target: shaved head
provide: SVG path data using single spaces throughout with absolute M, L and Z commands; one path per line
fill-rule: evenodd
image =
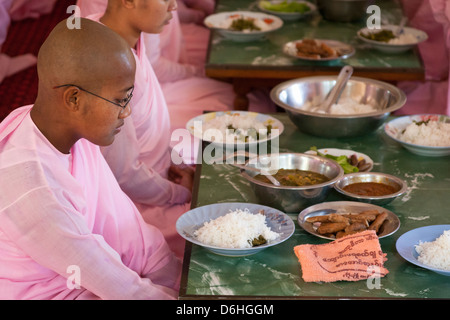
M 66 20 L 59 23 L 53 30 L 43 44 L 39 52 L 37 66 L 40 86 L 49 87 L 70 83 L 82 86 L 101 86 L 110 79 L 124 72 L 134 70 L 135 66 L 134 58 L 129 46 L 117 33 L 97 22 L 87 19 L 81 19 L 81 29 L 69 29 L 66 24 Z
M 80 138 L 84 138 L 98 145 L 107 145 L 112 143 L 119 127 L 124 124 L 124 118 L 130 115 L 131 107 L 123 108 L 110 101 L 120 101 L 127 97 L 134 84 L 136 64 L 133 52 L 127 42 L 117 33 L 100 23 L 87 19 L 81 18 L 81 29 L 69 29 L 65 20 L 59 23 L 52 31 L 41 47 L 38 56 L 37 66 L 39 82 L 37 98 L 31 112 L 31 118 L 39 129 L 56 148 L 64 153 L 68 153 L 72 145 Z

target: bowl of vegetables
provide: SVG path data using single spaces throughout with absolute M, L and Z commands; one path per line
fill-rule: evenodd
M 286 21 L 291 21 L 298 20 L 302 19 L 311 15 L 317 11 L 317 7 L 313 3 L 306 1 L 297 1 L 275 0 L 270 1 L 266 0 L 258 1 L 258 8 L 262 11 L 270 14 L 275 15 Z

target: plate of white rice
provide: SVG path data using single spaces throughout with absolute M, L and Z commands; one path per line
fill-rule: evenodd
M 362 36 L 375 33 L 380 32 L 380 30 L 395 31 L 398 26 L 394 25 L 384 25 L 379 29 L 374 29 L 364 28 L 358 31 L 357 34 L 358 38 L 368 44 L 372 47 L 382 52 L 391 53 L 399 53 L 404 52 L 413 48 L 418 44 L 427 40 L 428 36 L 424 31 L 417 29 L 409 27 L 404 27 L 402 31 L 399 35 L 392 39 L 387 42 L 372 40 Z
M 450 225 L 432 225 L 411 230 L 400 236 L 396 243 L 396 248 L 400 255 L 406 260 L 420 267 L 425 268 L 442 275 L 450 276 Z
M 177 220 L 176 227 L 177 231 L 183 238 L 212 252 L 219 255 L 237 257 L 251 255 L 259 252 L 267 248 L 280 244 L 289 238 L 293 233 L 295 228 L 293 220 L 284 213 L 276 209 L 258 204 L 244 203 L 218 203 L 199 207 L 191 210 L 185 213 Z
M 227 147 L 249 146 L 266 142 L 278 137 L 284 130 L 284 126 L 280 120 L 265 114 L 255 112 L 239 111 L 219 111 L 217 112 L 210 112 L 196 117 L 188 121 L 186 127 L 193 136 L 201 140 L 223 146 Z
M 385 132 L 388 136 L 402 145 L 411 152 L 419 155 L 428 156 L 446 156 L 450 155 L 450 117 L 445 115 L 426 114 L 405 116 L 392 120 L 386 124 L 384 128 Z

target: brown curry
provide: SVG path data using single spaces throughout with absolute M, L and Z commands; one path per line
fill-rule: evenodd
M 382 183 L 366 182 L 362 182 L 360 183 L 356 183 L 350 184 L 342 188 L 344 191 L 355 194 L 365 196 L 382 196 L 392 194 L 398 191 L 401 188 L 398 186 L 396 187 Z
M 324 175 L 314 172 L 305 170 L 293 169 L 279 169 L 277 173 L 272 176 L 279 181 L 282 186 L 305 186 L 323 183 L 329 181 L 330 179 Z M 254 178 L 265 183 L 272 184 L 265 175 L 258 174 Z

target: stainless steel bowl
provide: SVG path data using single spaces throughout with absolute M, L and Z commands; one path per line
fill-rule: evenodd
M 350 22 L 360 20 L 366 16 L 367 12 L 367 7 L 373 3 L 373 0 L 318 0 L 318 8 L 323 17 L 327 20 L 338 22 Z
M 406 96 L 403 91 L 388 83 L 367 78 L 351 77 L 343 91 L 340 99 L 349 98 L 361 104 L 369 104 L 377 108 L 376 112 L 361 114 L 342 115 L 328 114 L 304 110 L 305 104 L 317 103 L 324 100 L 327 94 L 336 83 L 337 76 L 315 76 L 289 80 L 274 87 L 271 91 L 271 98 L 273 102 L 284 109 L 293 123 L 303 132 L 320 137 L 335 138 L 352 137 L 367 134 L 376 130 L 382 125 L 390 113 L 401 108 L 406 103 Z
M 323 201 L 326 197 L 331 189 L 334 183 L 344 176 L 343 168 L 333 160 L 314 155 L 298 153 L 281 153 L 279 154 L 270 154 L 256 157 L 249 160 L 245 166 L 248 166 L 261 169 L 268 168 L 276 170 L 279 169 L 297 169 L 311 171 L 322 174 L 331 179 L 324 183 L 308 186 L 276 186 L 272 184 L 262 182 L 254 178 L 258 173 L 242 170 L 241 173 L 250 183 L 252 188 L 260 203 L 281 210 L 285 212 L 296 213 L 309 206 Z
M 407 186 L 406 182 L 399 178 L 389 174 L 373 172 L 360 172 L 356 173 L 347 174 L 336 183 L 334 187 L 336 191 L 337 191 L 343 195 L 347 198 L 352 200 L 357 201 L 369 203 L 377 205 L 384 205 L 389 203 L 407 191 Z M 343 188 L 348 185 L 355 183 L 359 183 L 361 182 L 371 182 L 382 183 L 398 188 L 398 191 L 388 195 L 382 196 L 365 196 L 359 195 L 345 191 Z

